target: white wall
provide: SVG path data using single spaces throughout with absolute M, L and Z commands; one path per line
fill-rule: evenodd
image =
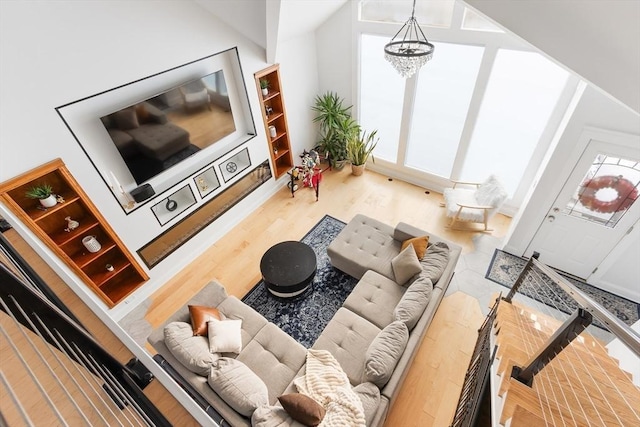
M 126 215 L 55 111 L 56 107 L 232 47 L 237 45 L 257 135 L 247 143 L 254 165 L 268 158 L 267 144 L 254 82 L 253 73 L 266 67 L 264 50 L 234 30 L 192 1 L 170 1 L 156 2 L 140 1 L 115 2 L 106 0 L 86 2 L 69 1 L 41 2 L 0 1 L 0 49 L 2 53 L 0 79 L 0 182 L 8 179 L 57 157 L 61 158 L 101 212 L 133 253 L 159 233 L 158 224 L 149 223 L 149 212 Z M 150 271 L 151 280 L 110 312 L 102 302 L 4 207 L 0 205 L 0 211 L 45 259 L 49 259 L 56 270 L 89 306 L 118 319 L 158 288 L 284 184 L 273 180 L 261 187 Z M 283 59 L 295 83 L 292 89 L 284 82 L 287 106 L 295 116 L 304 115 L 299 106 L 308 104 L 309 95 L 304 90 L 308 78 L 313 89 L 317 84 L 312 48 L 308 56 L 292 56 Z M 301 151 L 311 145 L 305 131 L 294 125 L 295 147 Z M 150 210 L 151 202 L 138 210 Z M 313 41 L 307 40 L 306 45 L 313 46 Z
M 585 127 L 591 127 L 631 134 L 640 134 L 640 116 L 617 102 L 612 100 L 598 89 L 588 86 L 578 103 L 574 112 L 549 158 L 548 162 L 537 183 L 531 191 L 528 199 L 524 203 L 518 215 L 514 220 L 505 241 L 504 250 L 517 255 L 523 255 L 541 223 L 545 220 L 546 215 L 571 172 L 584 147 L 576 147 L 580 136 Z M 629 267 L 625 276 L 627 283 L 637 282 L 637 277 Z

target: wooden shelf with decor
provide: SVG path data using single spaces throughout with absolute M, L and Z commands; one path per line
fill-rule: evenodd
M 57 159 L 0 184 L 0 198 L 16 215 L 111 308 L 148 280 L 148 276 L 91 201 L 65 166 L 61 159 Z M 49 184 L 58 198 L 58 203 L 52 207 L 44 208 L 37 199 L 30 199 L 24 193 L 35 185 Z M 100 249 L 91 253 L 81 240 L 89 236 L 94 236 L 100 244 Z M 73 228 L 67 218 L 77 222 Z
M 265 130 L 269 146 L 269 151 L 274 169 L 276 179 L 284 175 L 293 168 L 294 165 L 290 142 L 285 105 L 283 97 L 279 68 L 279 64 L 275 64 L 254 74 L 257 88 L 259 96 Z M 261 81 L 268 81 L 267 95 L 263 94 L 261 85 Z M 276 135 L 272 138 L 270 130 L 271 125 L 275 127 Z

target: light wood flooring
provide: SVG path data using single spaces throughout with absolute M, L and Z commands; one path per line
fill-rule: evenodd
M 469 224 L 469 231 L 445 229 L 447 222 L 440 204 L 443 195 L 436 193 L 424 194 L 428 190 L 369 171 L 360 177 L 352 176 L 348 167 L 341 171 L 325 171 L 318 203 L 311 188 L 301 188 L 293 199 L 285 187 L 276 194 L 185 268 L 151 297 L 152 303 L 145 317 L 155 328 L 180 307 L 213 278 L 223 283 L 229 293 L 241 298 L 260 280 L 259 261 L 263 253 L 275 243 L 286 240 L 300 240 L 326 213 L 347 222 L 357 213 L 362 213 L 392 225 L 404 221 L 462 245 L 464 254 L 474 251 L 473 238 L 480 226 Z M 386 426 L 447 426 L 452 417 L 475 341 L 476 331 L 483 319 L 478 300 L 459 291 L 444 299 L 421 346 L 395 405 L 391 408 Z M 497 214 L 490 222 L 495 237 L 503 237 L 510 225 L 510 218 Z

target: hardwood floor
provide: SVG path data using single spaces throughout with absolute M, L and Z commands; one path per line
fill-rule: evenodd
M 439 206 L 443 195 L 433 192 L 425 194 L 426 189 L 369 171 L 360 177 L 351 176 L 349 167 L 341 171 L 325 171 L 320 190 L 320 200 L 316 202 L 313 190 L 309 188 L 300 189 L 293 199 L 285 187 L 281 190 L 185 268 L 151 297 L 152 303 L 145 317 L 155 328 L 180 307 L 212 279 L 220 281 L 232 295 L 242 298 L 260 279 L 259 261 L 263 253 L 275 243 L 286 240 L 298 240 L 326 214 L 348 222 L 356 213 L 362 213 L 393 225 L 401 220 L 463 245 L 463 254 L 474 251 L 472 238 L 477 232 L 445 229 L 444 209 Z M 476 337 L 476 331 L 483 319 L 479 304 L 475 298 L 457 291 L 444 299 L 422 344 L 396 403 L 390 411 L 386 426 L 447 426 L 453 414 Z M 503 237 L 510 225 L 510 218 L 497 214 L 490 222 L 494 236 Z M 479 225 L 469 225 L 470 230 L 478 230 Z

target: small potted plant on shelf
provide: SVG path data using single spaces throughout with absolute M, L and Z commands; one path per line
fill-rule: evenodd
M 53 194 L 53 190 L 52 186 L 46 183 L 43 183 L 32 187 L 25 192 L 26 197 L 33 199 L 38 199 L 43 207 L 47 208 L 55 206 L 57 202 L 56 196 Z
M 267 96 L 269 92 L 268 90 L 270 86 L 270 84 L 268 80 L 266 79 L 260 79 L 260 81 L 259 81 L 262 93 L 263 96 Z
M 358 176 L 363 174 L 367 160 L 377 145 L 379 139 L 376 139 L 377 129 L 368 134 L 364 130 L 356 136 L 354 136 L 347 141 L 347 156 L 352 168 L 352 174 Z

